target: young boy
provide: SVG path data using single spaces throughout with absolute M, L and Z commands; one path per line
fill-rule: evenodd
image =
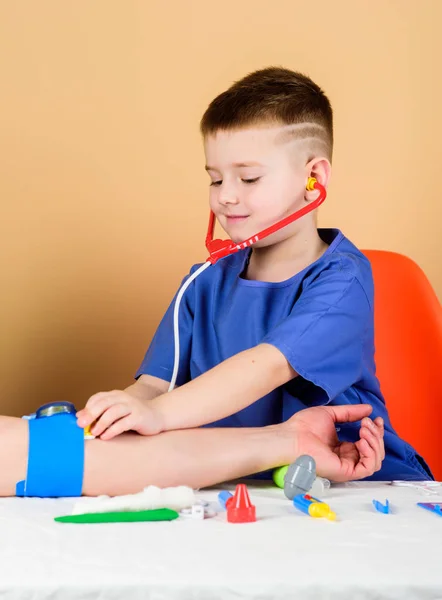
M 220 428 L 269 428 L 281 423 L 296 424 L 292 431 L 297 453 L 311 453 L 317 461 L 319 474 L 340 481 L 359 478 L 423 480 L 433 477 L 424 461 L 392 428 L 375 373 L 373 329 L 373 283 L 369 261 L 339 230 L 317 229 L 315 210 L 249 248 L 224 258 L 200 274 L 184 294 L 179 313 L 180 359 L 176 390 L 166 394 L 172 374 L 174 356 L 173 317 L 174 301 L 169 307 L 136 374 L 137 382 L 124 391 L 103 392 L 92 396 L 77 416 L 80 427 L 95 422 L 92 432 L 106 442 L 128 430 L 151 436 L 170 430 L 210 427 L 206 432 L 206 443 L 220 435 Z M 318 193 L 305 188 L 311 176 L 326 188 L 330 178 L 333 141 L 332 108 L 323 91 L 307 77 L 283 68 L 268 68 L 248 75 L 212 101 L 201 121 L 210 187 L 210 206 L 227 235 L 237 244 L 308 204 Z M 238 445 L 230 470 L 227 464 L 214 479 L 238 477 L 238 463 L 246 460 L 251 447 Z M 192 467 L 196 480 L 206 482 L 208 478 L 200 472 L 208 467 L 195 462 Z M 263 468 L 262 462 L 239 469 L 242 476 Z M 226 431 L 225 444 L 230 444 Z

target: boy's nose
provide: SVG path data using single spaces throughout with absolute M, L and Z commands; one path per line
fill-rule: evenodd
M 238 204 L 239 200 L 238 196 L 233 189 L 229 190 L 223 190 L 220 194 L 219 198 L 219 202 L 224 205 L 233 204 Z

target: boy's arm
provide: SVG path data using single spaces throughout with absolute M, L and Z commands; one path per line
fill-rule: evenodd
M 156 397 L 148 404 L 158 419 L 160 430 L 182 429 L 196 427 L 219 420 L 249 406 L 262 397 L 297 376 L 285 357 L 277 348 L 269 344 L 261 344 L 253 348 L 242 352 L 226 360 L 200 376 L 167 394 Z
M 123 390 L 132 396 L 141 400 L 149 401 L 167 392 L 168 391 L 169 383 L 162 379 L 149 375 L 143 374 L 138 378 L 136 382 Z
M 136 493 L 148 485 L 163 487 L 186 485 L 196 488 L 215 484 L 290 463 L 301 454 L 309 454 L 315 458 L 318 475 L 337 481 L 367 477 L 380 468 L 384 453 L 382 421 L 376 419 L 374 425 L 364 418 L 370 414 L 371 408 L 366 405 L 348 405 L 344 406 L 311 408 L 301 411 L 283 424 L 257 428 L 218 428 L 172 431 L 155 436 L 121 435 L 110 441 L 90 440 L 85 445 L 83 495 L 112 495 Z M 22 418 L 0 417 L 0 463 L 2 468 L 0 480 L 0 496 L 13 496 L 16 492 L 16 482 L 26 478 L 28 451 L 28 425 Z M 360 439 L 355 444 L 339 443 L 336 436 L 335 423 L 361 420 Z

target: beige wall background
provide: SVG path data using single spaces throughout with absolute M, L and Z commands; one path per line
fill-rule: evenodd
M 0 263 L 1 285 L 0 324 L 0 412 L 19 415 L 46 401 L 67 399 L 81 406 L 92 393 L 129 384 L 168 302 L 191 265 L 206 258 L 204 243 L 207 215 L 207 179 L 198 127 L 200 117 L 212 98 L 247 72 L 270 65 L 281 65 L 306 72 L 326 90 L 334 106 L 336 140 L 333 182 L 320 215 L 320 225 L 340 227 L 359 247 L 390 249 L 408 254 L 424 269 L 440 297 L 442 293 L 442 204 L 439 190 L 442 128 L 441 38 L 442 2 L 438 0 L 275 0 L 225 0 L 216 4 L 204 1 L 66 0 L 0 0 Z

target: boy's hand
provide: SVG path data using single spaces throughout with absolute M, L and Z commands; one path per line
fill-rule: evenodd
M 103 440 L 109 440 L 122 433 L 130 430 L 135 431 L 142 435 L 153 435 L 162 431 L 162 418 L 159 412 L 147 402 L 135 397 L 124 391 L 115 390 L 107 392 L 101 392 L 91 396 L 87 402 L 85 408 L 77 412 L 77 421 L 79 426 L 83 428 L 92 424 L 91 432 L 95 437 L 99 437 Z
M 379 470 L 385 457 L 384 440 L 384 426 L 382 418 L 378 417 L 373 422 L 368 416 L 372 411 L 372 407 L 368 405 L 342 405 L 336 406 L 312 407 L 298 412 L 284 424 L 291 431 L 296 439 L 296 455 L 306 454 L 311 455 L 316 461 L 318 475 L 339 482 L 360 479 L 370 476 Z M 336 433 L 336 423 L 355 422 L 361 420 L 360 438 L 356 443 L 340 442 Z

